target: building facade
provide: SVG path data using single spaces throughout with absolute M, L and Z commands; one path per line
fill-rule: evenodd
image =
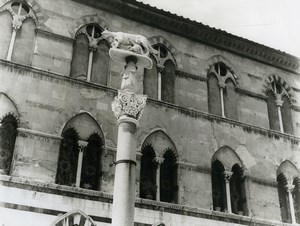
M 120 88 L 123 66 L 111 60 L 108 55 L 109 45 L 101 36 L 104 29 L 144 35 L 158 53 L 151 56 L 154 64 L 152 70 L 138 68 L 139 93 L 148 96 L 147 104 L 141 117 L 137 137 L 136 197 L 135 220 L 137 226 L 160 225 L 172 226 L 177 225 L 195 226 L 202 225 L 281 225 L 300 224 L 300 76 L 299 59 L 286 53 L 276 50 L 132 0 L 63 0 L 59 1 L 41 0 L 2 0 L 0 10 L 0 178 L 0 224 L 4 226 L 95 225 L 110 225 L 117 141 L 117 121 L 111 109 L 111 103 Z

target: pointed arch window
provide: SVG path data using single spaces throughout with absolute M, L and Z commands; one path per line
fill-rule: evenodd
M 280 208 L 281 214 L 281 218 L 283 222 L 295 224 L 300 222 L 300 213 L 299 209 L 300 199 L 300 181 L 299 172 L 297 168 L 289 161 L 284 161 L 279 167 L 277 174 L 277 180 L 278 184 L 277 185 L 279 201 Z
M 71 77 L 72 77 L 104 85 L 108 85 L 109 63 L 109 54 L 108 56 L 109 47 L 108 43 L 101 37 L 103 28 L 96 24 L 87 24 L 79 29 L 75 37 L 75 41 L 73 53 L 73 57 L 71 65 Z
M 11 1 L 2 6 L 0 14 L 1 30 L 0 41 L 1 45 L 0 54 L 0 58 L 4 58 L 9 61 L 16 61 L 16 62 L 28 65 L 31 63 L 32 56 L 34 45 L 34 37 L 35 35 L 34 30 L 36 26 L 35 20 L 37 20 L 35 14 L 29 5 L 24 1 Z M 9 17 L 8 11 L 11 15 Z
M 0 174 L 9 174 L 12 162 L 13 155 L 16 138 L 17 132 L 17 122 L 16 118 L 12 115 L 9 114 L 2 119 L 0 125 Z
M 88 139 L 88 141 L 79 140 L 77 133 L 74 129 L 69 129 L 64 132 L 60 150 L 59 158 L 56 181 L 59 184 L 84 188 L 94 190 L 98 190 L 100 186 L 101 154 L 101 149 L 102 145 L 101 138 L 96 134 L 92 134 Z
M 238 120 L 238 109 L 237 105 L 238 101 L 238 95 L 236 95 L 235 89 L 237 84 L 236 82 L 236 78 L 233 72 L 229 69 L 227 65 L 222 62 L 217 62 L 209 69 L 208 74 L 208 105 L 210 113 L 233 119 Z
M 144 93 L 148 95 L 149 97 L 167 102 L 174 103 L 175 99 L 175 95 L 174 91 L 175 87 L 175 79 L 176 79 L 175 75 L 176 65 L 175 60 L 170 51 L 162 44 L 156 44 L 152 47 L 158 51 L 158 53 L 154 55 L 150 55 L 153 61 L 153 65 L 152 69 L 145 69 L 144 84 Z
M 281 132 L 286 133 L 292 134 L 293 132 L 292 115 L 292 108 L 290 103 L 290 99 L 291 97 L 288 91 L 285 87 L 286 82 L 284 82 L 279 78 L 273 77 L 273 81 L 268 85 L 267 92 L 267 103 L 270 129 L 277 130 Z
M 90 216 L 86 215 L 86 214 L 79 210 L 74 210 L 63 215 L 59 215 L 57 219 L 50 225 L 53 226 L 82 226 L 86 225 L 93 226 L 97 226 L 97 225 Z

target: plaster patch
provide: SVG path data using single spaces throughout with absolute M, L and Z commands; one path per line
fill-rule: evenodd
M 256 161 L 255 158 L 253 158 L 245 146 L 242 145 L 238 146 L 235 150 L 235 151 L 242 161 L 245 167 L 248 169 L 255 165 L 256 165 Z
M 107 95 L 104 93 L 100 93 L 96 91 L 89 89 L 82 88 L 84 89 L 80 89 L 80 91 L 81 95 L 88 99 L 101 99 L 105 97 Z
M 108 110 L 108 105 L 109 104 L 105 103 L 98 101 L 97 103 L 97 107 L 96 105 L 97 109 L 102 110 Z

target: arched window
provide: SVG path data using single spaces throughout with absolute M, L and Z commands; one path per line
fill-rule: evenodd
M 267 98 L 267 103 L 270 129 L 277 130 L 282 132 L 291 134 L 293 133 L 292 114 L 292 109 L 290 103 L 291 94 L 287 91 L 287 85 L 282 79 L 275 76 L 270 77 L 271 82 L 267 86 L 267 93 L 266 91 Z
M 35 35 L 34 30 L 36 26 L 35 22 L 36 18 L 35 14 L 29 5 L 24 1 L 11 1 L 2 6 L 2 12 L 0 15 L 1 28 L 0 42 L 4 48 L 1 47 L 0 52 L 0 57 L 10 61 L 15 61 L 23 64 L 30 65 L 32 57 L 34 45 L 34 37 Z M 10 18 L 7 12 L 11 14 Z
M 63 131 L 64 131 L 62 135 L 63 139 L 60 146 L 59 158 L 56 179 L 56 183 L 64 185 L 80 187 L 86 189 L 99 190 L 100 186 L 101 166 L 101 161 L 103 142 L 103 136 L 100 137 L 99 134 L 102 134 L 102 131 L 94 119 L 86 113 L 82 113 L 72 118 L 66 125 Z
M 140 197 L 143 198 L 149 199 L 156 200 L 156 194 L 157 190 L 156 181 L 156 166 L 154 161 L 155 155 L 153 148 L 150 145 L 143 148 L 142 152 L 141 163 L 140 186 Z
M 103 29 L 97 24 L 87 24 L 80 28 L 77 32 L 75 37 L 75 41 L 73 54 L 73 58 L 71 66 L 71 77 L 72 77 L 104 85 L 107 85 L 107 79 L 109 72 L 109 55 L 108 57 L 109 46 L 107 42 L 101 38 L 102 33 Z
M 241 215 L 248 215 L 245 187 L 243 176 L 243 170 L 241 167 L 242 164 L 241 161 L 234 151 L 226 146 L 219 149 L 214 155 L 212 161 L 212 188 L 213 208 L 215 211 L 219 211 L 233 213 Z
M 237 106 L 238 100 L 238 96 L 235 91 L 236 85 L 236 78 L 232 71 L 228 67 L 227 65 L 222 62 L 218 62 L 211 67 L 208 72 L 208 84 L 207 82 L 208 90 L 208 107 L 210 113 L 233 119 L 238 120 L 238 104 Z
M 142 150 L 141 164 L 140 183 L 140 197 L 143 198 L 166 202 L 173 203 L 177 203 L 178 199 L 177 172 L 177 158 L 174 151 L 175 147 L 173 143 L 170 139 L 164 132 L 160 131 L 156 131 L 148 136 L 144 143 Z
M 300 184 L 299 171 L 294 164 L 289 161 L 284 161 L 279 167 L 277 173 L 277 178 L 278 186 L 277 184 L 278 192 L 279 202 L 281 213 L 281 217 L 283 222 L 295 224 L 300 222 L 299 204 L 300 204 L 299 199 L 300 193 L 299 186 Z
M 175 87 L 175 79 L 176 79 L 175 75 L 176 65 L 175 60 L 170 51 L 162 44 L 156 44 L 152 47 L 157 50 L 159 54 L 152 55 L 151 57 L 153 61 L 153 65 L 152 69 L 145 69 L 144 82 L 143 84 L 144 88 L 144 93 L 148 95 L 149 97 L 154 98 L 167 102 L 174 103 L 175 99 L 174 89 Z
M 163 157 L 163 161 L 161 165 L 160 172 L 160 200 L 164 202 L 175 203 L 177 203 L 177 193 L 178 189 L 177 182 L 177 162 L 176 157 L 172 151 L 171 150 L 167 150 Z
M 7 115 L 1 120 L 0 127 L 0 174 L 9 174 L 13 156 L 13 154 L 15 143 L 17 132 L 17 121 L 15 117 L 11 115 Z
M 212 167 L 212 187 L 213 205 L 213 209 L 216 211 L 220 211 L 225 212 L 226 208 L 227 210 L 226 200 L 226 196 L 225 183 L 223 174 L 224 170 L 225 170 L 223 164 L 219 161 L 217 160 L 213 162 Z
M 93 220 L 93 219 L 81 211 L 79 210 L 74 210 L 63 215 L 59 215 L 57 219 L 50 225 L 53 226 L 82 226 L 86 225 L 91 226 L 97 226 L 97 225 Z

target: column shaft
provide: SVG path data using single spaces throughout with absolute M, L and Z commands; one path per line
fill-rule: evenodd
M 89 55 L 88 67 L 87 76 L 87 81 L 90 82 L 91 80 L 92 67 L 93 57 L 93 49 L 91 49 Z
M 220 95 L 221 105 L 221 109 L 222 117 L 225 117 L 224 102 L 223 91 L 223 87 L 220 87 Z
M 11 38 L 8 51 L 7 58 L 8 61 L 11 61 L 12 55 L 13 50 L 16 37 L 17 30 L 15 29 L 13 29 Z
M 124 116 L 119 119 L 118 138 L 117 150 L 116 165 L 115 175 L 114 190 L 113 202 L 112 223 L 113 226 L 134 226 L 134 217 L 135 195 L 136 166 L 136 140 L 135 136 L 136 130 L 136 124 L 130 121 L 127 116 Z
M 279 120 L 280 130 L 283 134 L 284 131 L 283 126 L 282 116 L 281 111 L 281 107 L 279 106 L 277 107 Z

